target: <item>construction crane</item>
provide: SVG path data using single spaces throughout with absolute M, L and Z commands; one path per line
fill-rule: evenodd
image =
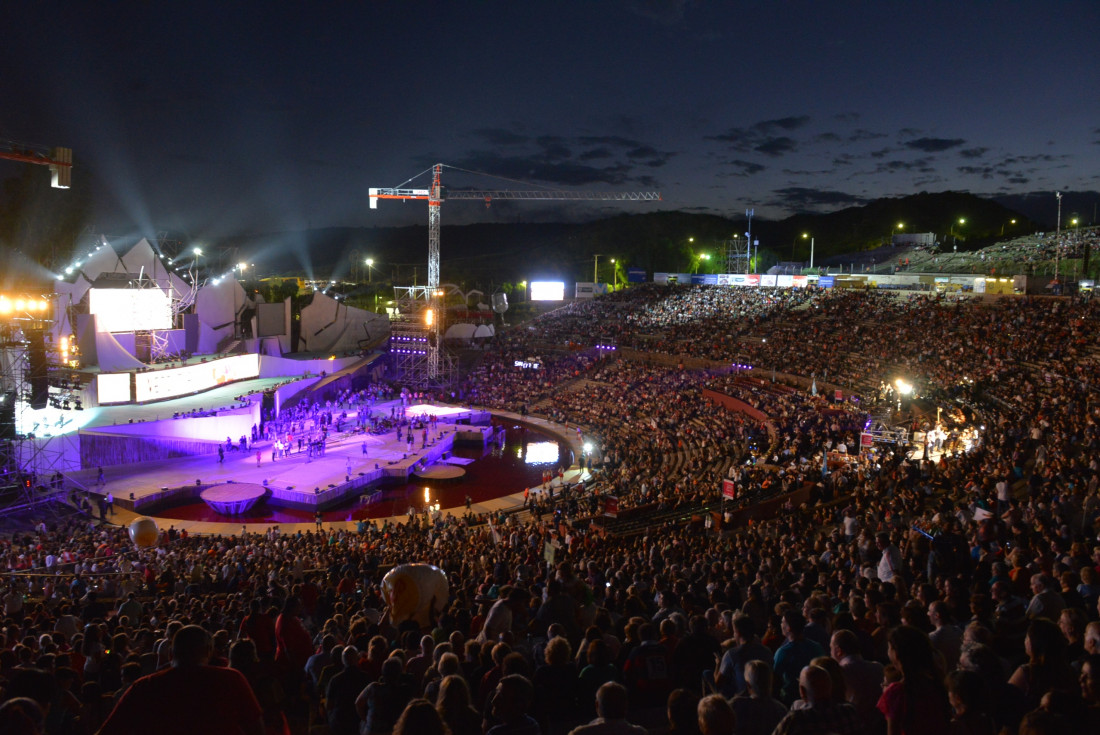
M 428 200 L 429 254 L 427 291 L 429 302 L 428 318 L 431 335 L 426 352 L 428 379 L 437 380 L 439 373 L 442 320 L 440 306 L 439 276 L 440 268 L 440 209 L 444 200 L 480 200 L 489 205 L 493 199 L 516 200 L 643 201 L 661 201 L 660 192 L 575 192 L 551 189 L 523 191 L 497 190 L 467 190 L 445 191 L 441 183 L 441 175 L 444 164 L 438 163 L 432 167 L 432 180 L 430 189 L 382 188 L 369 188 L 370 209 L 376 209 L 379 199 L 416 200 Z
M 49 166 L 52 176 L 51 187 L 56 188 L 70 188 L 71 182 L 72 156 L 72 150 L 68 148 L 55 147 L 48 150 L 44 148 L 0 140 L 0 159 L 5 159 Z

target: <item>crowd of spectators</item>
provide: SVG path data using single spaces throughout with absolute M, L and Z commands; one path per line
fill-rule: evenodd
M 318 533 L 166 537 L 155 549 L 135 550 L 122 529 L 83 521 L 38 524 L 0 541 L 3 568 L 0 732 L 196 732 L 461 733 L 668 732 L 707 733 L 1021 733 L 1096 732 L 1100 724 L 1100 407 L 1095 404 L 1097 304 L 1008 298 L 991 304 L 817 292 L 761 318 L 736 344 L 723 344 L 721 319 L 683 340 L 699 355 L 752 351 L 755 365 L 839 383 L 888 381 L 899 372 L 980 427 L 977 442 L 924 459 L 896 448 L 822 470 L 822 451 L 853 453 L 865 414 L 859 402 L 835 405 L 727 367 L 701 372 L 644 360 L 598 359 L 559 343 L 560 366 L 548 366 L 532 386 L 507 384 L 510 406 L 533 390 L 560 423 L 581 424 L 598 446 L 599 486 L 635 506 L 716 499 L 722 478 L 770 495 L 812 486 L 821 491 L 749 526 L 703 528 L 670 520 L 628 536 L 579 516 L 511 514 L 490 525 L 452 516 Z M 388 566 L 412 561 L 432 563 L 448 574 L 451 594 L 428 627 L 389 618 L 379 581 Z M 583 333 L 585 319 L 654 304 L 664 297 L 581 307 L 570 329 L 531 330 L 501 340 L 500 353 L 509 357 Z M 705 390 L 727 395 L 752 411 L 729 410 L 706 398 Z M 474 381 L 482 403 L 494 383 Z

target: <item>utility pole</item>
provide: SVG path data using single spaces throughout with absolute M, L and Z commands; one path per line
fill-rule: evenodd
M 1056 191 L 1057 205 L 1056 236 L 1055 246 L 1056 248 L 1056 264 L 1055 281 L 1057 282 L 1059 277 L 1060 257 L 1061 246 L 1060 237 L 1061 206 L 1062 200 L 1062 194 Z
M 747 239 L 748 251 L 752 257 L 753 273 L 756 273 L 757 266 L 755 253 L 753 251 L 753 242 L 751 232 L 751 224 L 754 213 L 754 209 L 751 208 L 745 211 L 748 219 L 748 228 L 746 234 Z
M 603 255 L 598 253 L 594 255 L 594 273 L 593 284 L 598 283 L 598 259 Z

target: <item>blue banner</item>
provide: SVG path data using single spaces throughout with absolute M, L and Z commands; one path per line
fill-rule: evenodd
M 831 288 L 835 287 L 835 276 L 822 276 L 818 278 L 817 285 L 823 288 Z
M 627 281 L 631 283 L 642 283 L 646 282 L 646 270 L 642 268 L 627 268 Z

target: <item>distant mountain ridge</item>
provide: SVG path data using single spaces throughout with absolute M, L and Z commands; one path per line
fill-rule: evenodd
M 722 243 L 747 231 L 747 220 L 674 211 L 659 211 L 639 214 L 624 214 L 587 223 L 495 223 L 443 226 L 441 236 L 441 280 L 468 284 L 526 280 L 593 280 L 597 253 L 601 255 L 599 280 L 611 280 L 612 257 L 622 266 L 680 273 L 701 265 L 701 271 L 722 272 L 726 256 Z M 756 217 L 752 224 L 753 240 L 759 240 L 762 265 L 788 260 L 807 261 L 812 236 L 816 259 L 878 247 L 899 232 L 934 232 L 941 241 L 958 238 L 961 249 L 972 250 L 996 239 L 1054 228 L 1051 223 L 1028 214 L 1050 207 L 1054 193 L 1023 195 L 1018 209 L 1008 206 L 1012 196 L 994 200 L 960 192 L 921 193 L 904 197 L 883 199 L 825 214 L 797 214 L 777 222 Z M 362 228 L 331 228 L 239 238 L 231 241 L 244 258 L 257 261 L 262 271 L 347 280 L 352 272 L 352 260 L 374 258 L 373 275 L 401 283 L 425 282 L 427 262 L 427 224 L 402 227 Z M 1078 209 L 1099 195 L 1085 191 L 1063 196 L 1063 227 L 1067 226 L 1071 202 Z M 709 261 L 695 258 L 701 251 L 710 254 Z

